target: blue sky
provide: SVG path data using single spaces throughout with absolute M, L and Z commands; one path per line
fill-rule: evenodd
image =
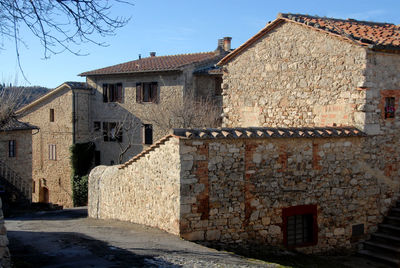
M 108 43 L 108 47 L 101 47 L 91 44 L 84 44 L 80 46 L 81 53 L 89 53 L 89 56 L 76 56 L 66 52 L 52 56 L 48 60 L 43 60 L 43 49 L 37 40 L 27 33 L 23 36 L 29 48 L 21 48 L 21 61 L 23 69 L 31 85 L 39 85 L 53 88 L 61 84 L 65 81 L 84 81 L 84 78 L 76 76 L 78 73 L 137 59 L 139 54 L 146 58 L 150 51 L 154 51 L 159 55 L 164 55 L 211 51 L 217 47 L 217 39 L 226 36 L 232 36 L 232 48 L 237 47 L 263 28 L 268 21 L 274 20 L 279 12 L 288 13 L 296 13 L 341 18 L 348 18 L 400 24 L 400 0 L 385 0 L 377 1 L 365 0 L 361 1 L 355 0 L 316 1 L 306 0 L 301 1 L 239 0 L 132 0 L 133 6 L 117 7 L 113 10 L 113 14 L 121 16 L 131 17 L 129 24 L 116 32 L 115 36 L 104 38 L 98 37 L 99 41 Z M 19 72 L 13 43 L 2 39 L 3 48 L 0 52 L 0 82 L 15 83 L 21 85 L 28 85 Z

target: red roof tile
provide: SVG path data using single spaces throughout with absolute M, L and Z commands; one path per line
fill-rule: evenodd
M 327 18 L 298 14 L 283 14 L 279 13 L 277 19 L 268 24 L 259 32 L 235 50 L 222 59 L 217 65 L 223 65 L 225 64 L 252 44 L 261 38 L 270 31 L 279 25 L 284 22 L 294 22 L 315 29 L 324 31 L 335 36 L 343 38 L 356 44 L 377 50 L 384 50 L 390 52 L 395 50 L 400 51 L 400 27 L 390 23 L 379 23 L 375 22 L 359 21 L 352 19 L 342 20 L 344 19 Z
M 206 52 L 202 53 L 183 54 L 177 55 L 161 56 L 149 57 L 136 60 L 99 69 L 91 71 L 85 72 L 78 75 L 83 76 L 94 75 L 111 74 L 121 74 L 143 72 L 170 71 L 178 70 L 182 67 L 189 64 L 201 62 L 214 59 L 217 60 L 222 57 L 213 52 Z

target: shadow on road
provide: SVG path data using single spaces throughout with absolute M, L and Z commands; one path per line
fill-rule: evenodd
M 9 248 L 11 253 L 13 266 L 17 268 L 44 267 L 181 267 L 158 259 L 151 256 L 139 255 L 127 250 L 111 246 L 107 243 L 79 233 L 43 232 L 9 231 L 8 236 L 10 241 Z
M 39 220 L 43 221 L 60 220 L 73 220 L 81 218 L 85 218 L 88 216 L 87 209 L 86 207 L 82 207 L 80 208 L 66 209 L 62 210 L 46 211 L 37 211 L 35 212 L 29 211 L 17 213 L 6 218 L 6 219 L 11 220 Z

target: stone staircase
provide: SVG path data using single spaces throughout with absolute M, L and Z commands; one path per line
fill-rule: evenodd
M 17 192 L 18 197 L 24 200 L 31 201 L 31 190 L 32 186 L 31 183 L 24 179 L 16 172 L 11 168 L 4 163 L 5 162 L 0 161 L 0 192 L 3 192 L 8 189 Z
M 384 219 L 383 223 L 379 224 L 377 232 L 373 233 L 370 240 L 366 241 L 362 244 L 362 249 L 358 251 L 360 255 L 367 257 L 376 261 L 395 266 L 396 267 L 400 267 L 400 201 L 397 201 L 395 207 L 391 208 L 388 215 Z

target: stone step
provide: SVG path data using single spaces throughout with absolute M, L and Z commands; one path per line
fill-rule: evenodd
M 400 226 L 400 217 L 396 216 L 386 216 L 384 220 L 385 223 L 391 224 L 393 225 Z
M 389 234 L 377 232 L 377 233 L 370 234 L 373 241 L 378 241 L 385 242 L 389 244 L 396 245 L 400 245 L 400 236 L 394 236 Z
M 400 208 L 394 207 L 396 208 L 392 208 L 389 212 L 389 215 L 392 216 L 396 216 L 400 217 Z
M 364 249 L 369 250 L 374 252 L 379 253 L 385 256 L 394 258 L 399 259 L 400 247 L 400 246 L 389 245 L 388 243 L 375 241 L 368 241 L 364 242 Z
M 394 236 L 400 236 L 400 226 L 398 226 L 390 224 L 379 224 L 378 226 L 380 231 L 385 232 L 383 233 L 388 233 Z
M 368 257 L 378 261 L 393 265 L 397 267 L 400 265 L 400 260 L 380 254 L 377 252 L 364 249 L 358 252 L 360 255 Z

